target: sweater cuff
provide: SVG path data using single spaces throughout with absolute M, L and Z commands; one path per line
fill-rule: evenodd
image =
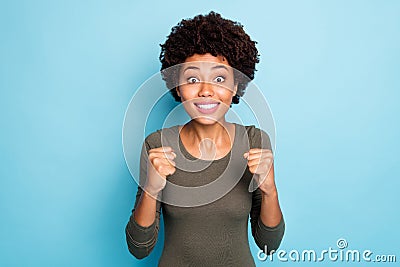
M 285 223 L 282 215 L 280 222 L 276 226 L 272 227 L 266 225 L 262 222 L 261 217 L 258 217 L 258 224 L 261 229 L 267 231 L 271 231 L 271 232 L 275 231 L 279 231 L 280 230 L 284 227 Z
M 129 232 L 134 233 L 135 239 L 139 242 L 144 242 L 148 240 L 150 236 L 154 236 L 153 235 L 156 230 L 156 225 L 157 217 L 151 225 L 147 226 L 143 226 L 138 224 L 135 219 L 134 216 L 133 212 L 130 219 L 129 229 L 130 227 Z

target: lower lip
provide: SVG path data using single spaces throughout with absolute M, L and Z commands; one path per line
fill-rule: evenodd
M 208 109 L 203 109 L 196 105 L 195 105 L 198 111 L 199 110 L 201 113 L 206 114 L 210 114 L 215 112 L 218 108 L 219 104 L 217 104 L 214 108 Z

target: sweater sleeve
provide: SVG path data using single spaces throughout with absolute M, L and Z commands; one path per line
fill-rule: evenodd
M 285 224 L 283 216 L 277 226 L 272 227 L 266 226 L 262 221 L 260 217 L 262 197 L 262 191 L 258 188 L 252 192 L 252 207 L 250 213 L 250 219 L 252 234 L 257 245 L 261 249 L 267 254 L 270 254 L 272 250 L 277 250 L 282 240 L 285 230 Z M 251 148 L 255 148 L 272 149 L 270 139 L 266 132 L 253 126 L 248 128 L 248 133 L 250 140 L 250 144 Z
M 270 254 L 272 250 L 277 250 L 280 244 L 284 234 L 285 228 L 285 223 L 282 215 L 281 220 L 277 226 L 271 227 L 264 225 L 260 217 L 261 203 L 262 197 L 260 189 L 256 189 L 252 194 L 252 207 L 250 215 L 250 219 L 252 234 L 257 245 L 257 246 L 267 254 Z
M 134 218 L 134 214 L 133 213 L 143 192 L 142 186 L 143 186 L 147 178 L 147 155 L 146 151 L 150 150 L 151 146 L 149 143 L 149 136 L 143 144 L 140 159 L 140 179 L 136 196 L 135 204 L 125 229 L 126 239 L 129 251 L 133 255 L 137 258 L 141 259 L 149 255 L 153 249 L 156 243 L 158 236 L 160 217 L 161 208 L 161 204 L 159 200 L 157 200 L 156 213 L 155 220 L 152 225 L 145 227 L 138 224 Z

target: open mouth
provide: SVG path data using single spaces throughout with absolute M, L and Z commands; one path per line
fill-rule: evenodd
M 216 102 L 211 102 L 213 103 L 194 103 L 194 104 L 201 113 L 208 114 L 215 112 L 217 110 L 220 103 Z

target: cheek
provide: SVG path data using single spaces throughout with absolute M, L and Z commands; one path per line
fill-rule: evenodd
M 232 100 L 232 98 L 234 95 L 234 90 L 232 89 L 225 89 L 227 88 L 220 90 L 219 93 L 220 99 L 224 101 L 224 102 L 228 102 Z
M 181 100 L 184 101 L 188 101 L 194 97 L 189 93 L 187 92 L 182 93 L 181 91 Z
M 234 95 L 235 87 L 234 81 L 230 79 L 229 79 L 222 84 L 218 86 L 217 87 L 218 92 L 222 97 L 222 95 L 228 97 L 228 98 Z

